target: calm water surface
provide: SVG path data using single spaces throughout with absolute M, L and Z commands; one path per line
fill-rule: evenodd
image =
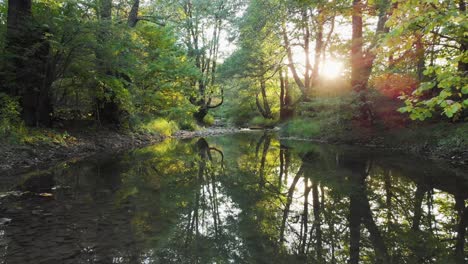
M 0 263 L 289 263 L 468 263 L 467 229 L 468 221 L 468 174 L 465 170 L 412 157 L 365 149 L 280 140 L 273 134 L 243 134 L 186 140 L 168 140 L 156 145 L 130 152 L 63 164 L 45 171 L 34 171 L 19 177 L 14 185 L 1 186 L 0 201 Z

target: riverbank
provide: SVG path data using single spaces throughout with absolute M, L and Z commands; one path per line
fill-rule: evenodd
M 313 120 L 303 120 L 301 121 L 294 121 L 283 126 L 280 132 L 280 137 L 284 139 L 307 140 L 325 143 L 338 144 L 355 145 L 395 150 L 422 156 L 431 159 L 442 159 L 458 165 L 468 165 L 468 123 L 442 123 L 418 125 L 388 129 L 384 129 L 376 127 L 366 128 L 349 126 L 337 126 L 323 125 Z
M 44 138 L 24 142 L 20 144 L 15 144 L 4 142 L 0 145 L 0 173 L 15 173 L 33 168 L 45 168 L 66 160 L 85 157 L 98 153 L 107 152 L 112 153 L 142 147 L 156 143 L 168 138 L 176 138 L 180 139 L 234 133 L 241 131 L 237 128 L 214 127 L 195 131 L 177 131 L 171 136 L 164 136 L 154 133 L 126 133 L 110 129 L 102 128 L 95 130 L 42 130 L 37 132 Z M 308 127 L 301 129 L 285 125 L 279 132 L 281 139 L 289 139 L 314 141 L 323 143 L 355 145 L 395 150 L 424 156 L 433 159 L 442 159 L 458 165 L 468 165 L 468 124 L 438 124 L 421 127 L 403 128 L 385 131 L 370 129 L 314 129 L 310 122 Z
M 156 143 L 168 138 L 186 138 L 201 137 L 222 134 L 233 133 L 239 130 L 234 128 L 211 128 L 194 131 L 177 131 L 173 136 L 164 136 L 154 133 L 127 133 L 105 128 L 101 128 L 97 130 L 51 130 L 46 130 L 36 131 L 42 138 L 31 140 L 27 140 L 21 144 L 15 143 L 1 142 L 0 147 L 0 174 L 7 173 L 14 173 L 33 168 L 43 168 L 51 166 L 61 161 L 77 158 L 87 157 L 97 153 L 108 152 L 110 153 L 142 147 Z

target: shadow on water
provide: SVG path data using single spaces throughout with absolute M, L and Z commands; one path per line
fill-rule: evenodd
M 467 263 L 468 189 L 468 175 L 463 170 L 430 161 L 382 151 L 290 141 L 279 141 L 275 134 L 259 133 L 184 140 L 168 140 L 156 145 L 123 154 L 67 163 L 45 171 L 36 171 L 21 176 L 16 185 L 1 187 L 10 191 L 0 195 L 0 263 L 364 263 Z

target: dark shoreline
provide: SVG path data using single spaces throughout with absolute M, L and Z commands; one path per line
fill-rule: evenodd
M 93 132 L 89 131 L 84 131 L 72 132 L 71 135 L 75 140 L 62 144 L 43 143 L 15 145 L 13 144 L 3 144 L 0 148 L 1 157 L 0 162 L 0 175 L 9 174 L 7 175 L 18 174 L 33 169 L 44 169 L 50 167 L 67 160 L 83 158 L 102 153 L 111 153 L 129 150 L 146 146 L 157 143 L 169 138 L 175 138 L 179 139 L 211 136 L 216 135 L 237 133 L 246 131 L 236 128 L 230 128 L 214 127 L 196 131 L 178 131 L 172 136 L 163 136 L 155 134 L 131 133 L 123 133 L 118 131 L 105 129 Z M 409 145 L 389 144 L 386 142 L 377 142 L 370 139 L 348 140 L 336 138 L 330 139 L 282 136 L 280 132 L 280 139 L 306 141 L 328 144 L 339 144 L 391 150 L 396 151 L 404 152 L 415 155 L 423 155 L 430 159 L 434 159 L 443 161 L 460 166 L 466 166 L 468 163 L 468 152 L 460 154 L 439 152 L 429 146 L 423 149 L 419 148 L 415 145 L 407 144 Z M 260 130 L 249 130 L 252 131 L 262 131 Z
M 422 147 L 417 144 L 400 144 L 399 142 L 391 143 L 385 142 L 380 138 L 379 140 L 367 139 L 362 139 L 349 140 L 338 138 L 327 139 L 321 138 L 313 138 L 289 136 L 280 136 L 280 139 L 285 140 L 290 140 L 312 142 L 323 144 L 344 145 L 384 150 L 395 151 L 412 155 L 422 155 L 426 159 L 444 161 L 457 166 L 468 166 L 468 149 L 461 153 L 458 151 L 439 151 L 436 146 L 426 146 Z
M 118 131 L 105 129 L 93 132 L 89 131 L 85 131 L 71 132 L 70 135 L 75 139 L 66 142 L 66 144 L 43 143 L 29 144 L 2 144 L 0 147 L 1 158 L 0 159 L 0 175 L 9 174 L 18 174 L 35 168 L 42 169 L 50 167 L 63 161 L 87 157 L 101 153 L 110 153 L 128 150 L 143 147 L 157 143 L 169 138 L 190 138 L 232 133 L 239 131 L 238 129 L 230 128 L 210 128 L 205 130 L 191 131 L 178 131 L 172 136 L 165 136 L 154 134 L 132 133 L 123 133 Z

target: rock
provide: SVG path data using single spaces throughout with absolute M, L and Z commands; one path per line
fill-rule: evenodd
M 0 226 L 3 225 L 7 225 L 11 223 L 12 219 L 8 218 L 0 218 Z

